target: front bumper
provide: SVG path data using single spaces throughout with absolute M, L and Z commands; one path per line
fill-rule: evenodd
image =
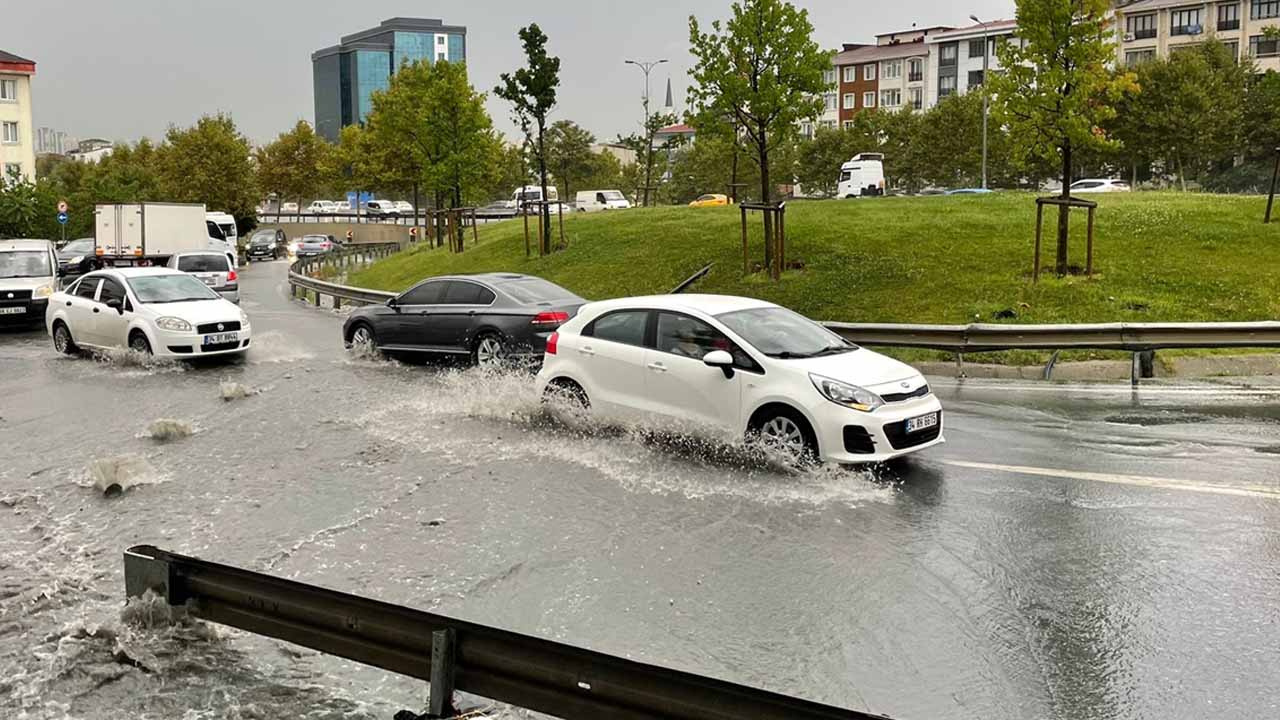
M 3 294 L 0 294 L 0 324 L 9 325 L 44 324 L 49 299 L 44 298 L 13 300 L 9 301 L 3 300 Z M 7 308 L 22 308 L 21 312 L 6 311 Z
M 235 332 L 239 335 L 234 343 L 224 343 L 217 345 L 205 345 L 203 341 L 206 335 L 190 332 L 183 333 L 167 331 L 157 328 L 152 329 L 152 350 L 154 356 L 175 359 L 190 359 L 238 354 L 246 351 L 251 343 L 252 327 L 243 327 Z
M 815 429 L 822 459 L 828 462 L 844 464 L 878 463 L 920 451 L 945 442 L 943 434 L 944 416 L 941 404 L 935 396 L 930 395 L 901 402 L 888 404 L 870 413 L 857 411 L 828 401 L 813 409 L 815 414 Z M 937 426 L 911 433 L 904 432 L 906 420 L 931 414 L 938 413 Z

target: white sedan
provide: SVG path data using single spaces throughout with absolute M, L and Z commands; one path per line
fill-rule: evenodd
M 1083 179 L 1073 183 L 1070 187 L 1071 194 L 1088 193 L 1131 192 L 1131 186 L 1126 181 L 1115 179 Z
M 920 373 L 904 363 L 851 344 L 821 326 L 785 308 L 755 299 L 708 295 L 671 295 L 614 300 L 586 305 L 549 339 L 537 387 L 544 397 L 561 396 L 611 420 L 645 422 L 710 429 L 721 438 L 758 444 L 788 464 L 802 465 L 811 460 L 848 464 L 880 462 L 942 443 L 942 406 Z
M 46 314 L 46 327 L 58 352 L 72 354 L 81 348 L 98 349 L 125 348 L 144 354 L 172 358 L 190 358 L 242 353 L 249 347 L 251 329 L 248 316 L 234 304 L 224 299 L 193 275 L 167 268 L 145 267 L 101 270 L 85 275 L 51 297 Z

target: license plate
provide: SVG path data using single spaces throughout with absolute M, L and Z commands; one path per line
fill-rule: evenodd
M 27 312 L 27 308 L 23 306 L 18 306 L 14 307 L 8 307 L 0 308 L 0 314 L 23 314 Z
M 912 433 L 938 426 L 939 419 L 937 413 L 931 413 L 931 414 L 919 417 L 907 419 L 905 429 L 906 433 Z
M 226 343 L 239 342 L 238 333 L 233 332 L 223 333 L 205 335 L 202 342 L 203 345 L 222 344 Z
M 209 286 L 218 286 L 218 281 L 216 277 L 206 277 L 202 279 L 205 284 Z

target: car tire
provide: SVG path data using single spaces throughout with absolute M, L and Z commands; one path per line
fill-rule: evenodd
M 472 365 L 481 368 L 497 368 L 505 366 L 507 361 L 507 347 L 500 335 L 493 332 L 485 332 L 478 337 L 472 349 Z
M 135 352 L 148 356 L 152 355 L 153 351 L 149 341 L 144 333 L 139 330 L 135 330 L 129 335 L 128 344 L 129 350 Z
M 354 351 L 376 355 L 379 351 L 375 332 L 371 326 L 364 322 L 360 322 L 354 326 L 348 339 L 348 346 Z
M 55 349 L 61 354 L 70 355 L 76 354 L 79 350 L 78 346 L 74 341 L 70 331 L 66 324 L 59 320 L 54 323 L 53 330 L 53 341 Z
M 792 469 L 804 469 L 817 463 L 819 458 L 816 436 L 807 419 L 793 408 L 780 405 L 764 409 L 753 417 L 747 436 L 748 445 L 761 450 L 769 456 L 778 460 L 785 466 Z
M 544 390 L 542 399 L 543 403 L 559 402 L 578 410 L 585 411 L 590 409 L 591 405 L 588 395 L 582 387 L 575 381 L 565 378 L 556 378 L 548 383 Z

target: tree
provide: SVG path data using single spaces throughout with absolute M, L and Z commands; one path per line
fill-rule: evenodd
M 569 200 L 571 196 L 572 180 L 584 178 L 590 171 L 595 154 L 591 148 L 596 139 L 591 133 L 571 121 L 561 120 L 554 123 L 548 132 L 547 143 L 547 160 L 550 171 L 564 188 L 563 199 Z
M 170 126 L 165 142 L 156 153 L 156 172 L 164 197 L 155 199 L 177 202 L 205 204 L 209 209 L 227 212 L 235 217 L 244 230 L 250 229 L 256 221 L 256 207 L 259 200 L 249 142 L 238 130 L 230 116 L 220 114 L 200 118 L 194 126 L 184 129 Z
M 259 186 L 264 190 L 276 193 L 280 199 L 292 198 L 297 201 L 300 213 L 305 200 L 309 198 L 314 199 L 326 184 L 324 169 L 327 165 L 326 156 L 330 149 L 329 144 L 317 135 L 310 124 L 300 119 L 292 130 L 280 134 L 276 140 L 261 148 L 255 153 Z
M 830 57 L 812 40 L 813 28 L 806 11 L 781 0 L 743 0 L 732 4 L 732 16 L 727 22 L 713 21 L 710 32 L 702 32 L 695 16 L 689 18 L 691 51 L 695 59 L 690 99 L 694 109 L 694 126 L 713 126 L 731 117 L 731 124 L 745 134 L 760 172 L 761 202 L 772 203 L 770 151 L 794 136 L 799 120 L 816 118 L 823 108 L 821 97 L 826 88 L 822 75 L 830 66 Z M 773 244 L 770 223 L 765 223 L 766 266 L 772 261 Z
M 510 197 L 513 187 L 523 187 L 529 183 L 530 175 L 526 155 L 522 146 L 499 140 L 492 150 L 491 159 L 487 166 L 488 170 L 478 191 L 485 202 Z
M 560 58 L 547 54 L 547 37 L 535 22 L 518 32 L 528 64 L 512 73 L 502 73 L 500 83 L 495 89 L 495 94 L 511 103 L 514 116 L 526 137 L 528 149 L 534 157 L 543 199 L 548 197 L 548 171 L 545 138 L 547 116 L 556 103 L 556 93 L 559 83 Z M 545 203 L 542 207 L 543 239 L 542 254 L 549 254 L 551 250 L 551 224 L 549 208 Z
M 1131 73 L 1113 73 L 1107 68 L 1116 56 L 1116 37 L 1110 0 L 1017 0 L 1016 15 L 1019 41 L 998 43 L 997 53 L 1002 71 L 992 74 L 984 89 L 993 95 L 995 126 L 1009 126 L 1013 143 L 1020 153 L 1060 163 L 1063 200 L 1067 199 L 1073 175 L 1073 153 L 1086 149 L 1114 147 L 1114 143 L 1099 127 L 1116 114 L 1112 103 L 1136 87 Z M 1060 277 L 1068 272 L 1068 237 L 1069 207 L 1062 205 L 1059 212 L 1055 271 Z

